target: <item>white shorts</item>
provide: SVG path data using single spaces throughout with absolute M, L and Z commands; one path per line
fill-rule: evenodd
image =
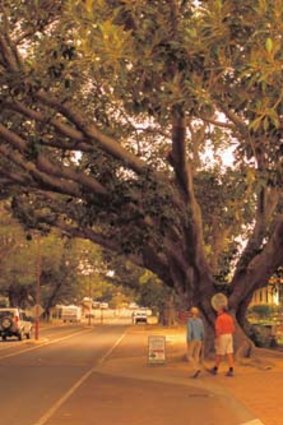
M 219 355 L 232 354 L 233 352 L 233 338 L 232 334 L 223 334 L 216 338 L 215 348 L 216 350 L 216 354 Z

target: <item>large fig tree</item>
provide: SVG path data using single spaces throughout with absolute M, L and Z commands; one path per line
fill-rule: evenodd
M 229 303 L 241 325 L 254 290 L 267 284 L 269 278 L 283 263 L 282 173 L 283 79 L 283 0 L 219 0 L 215 1 L 165 0 L 95 0 L 36 1 L 3 0 L 1 4 L 0 35 L 0 165 L 1 191 L 14 193 L 13 207 L 18 217 L 31 226 L 55 226 L 70 235 L 86 238 L 108 249 L 127 255 L 133 262 L 154 272 L 189 304 L 199 305 L 208 324 L 215 320 L 210 298 L 218 291 L 218 283 L 229 283 Z M 222 166 L 221 153 L 234 148 L 235 162 L 227 168 Z

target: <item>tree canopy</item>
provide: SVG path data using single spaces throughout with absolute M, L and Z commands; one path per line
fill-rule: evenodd
M 0 173 L 1 195 L 13 194 L 13 212 L 29 226 L 45 229 L 55 226 L 67 234 L 86 238 L 110 250 L 127 255 L 133 262 L 152 271 L 190 303 L 199 304 L 207 318 L 211 317 L 210 298 L 215 292 L 218 280 L 230 281 L 230 304 L 240 319 L 255 289 L 263 285 L 283 262 L 282 169 L 283 4 L 283 0 L 219 0 L 215 1 L 165 0 L 94 0 L 38 1 L 3 0 L 1 7 L 0 34 Z M 233 149 L 236 161 L 227 168 L 222 165 L 222 156 L 226 149 Z

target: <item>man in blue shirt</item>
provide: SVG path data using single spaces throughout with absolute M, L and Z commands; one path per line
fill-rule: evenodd
M 204 339 L 204 325 L 202 320 L 199 316 L 199 309 L 196 307 L 192 307 L 190 311 L 190 316 L 187 322 L 187 351 L 188 359 L 191 363 L 193 367 L 193 373 L 192 377 L 197 378 L 201 371 L 201 366 L 200 357 Z

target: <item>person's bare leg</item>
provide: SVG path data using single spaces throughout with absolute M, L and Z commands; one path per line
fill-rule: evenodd
M 229 368 L 232 368 L 233 370 L 234 364 L 233 354 L 231 353 L 227 353 L 227 360 Z
M 231 377 L 234 376 L 234 363 L 233 354 L 231 353 L 227 353 L 227 360 L 229 368 L 228 372 L 226 373 L 226 377 L 227 376 Z
M 218 368 L 221 362 L 221 356 L 220 355 L 216 355 L 215 362 L 215 366 L 218 370 Z
M 209 372 L 214 375 L 216 375 L 218 371 L 218 368 L 220 364 L 222 357 L 221 355 L 217 354 L 216 353 L 215 362 L 215 366 L 213 368 L 209 369 Z

